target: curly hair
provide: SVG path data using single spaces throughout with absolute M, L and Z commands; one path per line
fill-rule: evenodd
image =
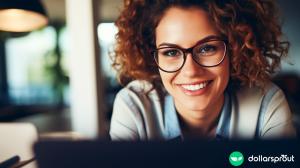
M 116 37 L 116 42 L 115 51 L 113 57 L 113 67 L 118 71 L 118 79 L 121 84 L 125 85 L 133 80 L 146 80 L 157 86 L 161 82 L 158 69 L 150 52 L 155 48 L 155 30 L 166 10 L 173 6 L 182 8 L 197 7 L 207 12 L 213 23 L 222 36 L 226 37 L 228 44 L 228 55 L 230 59 L 230 83 L 234 83 L 240 85 L 256 85 L 263 86 L 270 79 L 272 74 L 279 68 L 281 59 L 288 55 L 289 42 L 282 40 L 282 33 L 281 26 L 279 22 L 278 8 L 273 0 L 124 0 L 124 8 L 116 22 L 118 30 Z

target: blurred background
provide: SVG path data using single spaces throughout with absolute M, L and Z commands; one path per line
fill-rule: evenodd
M 9 24 L 0 25 L 0 68 L 0 122 L 32 122 L 38 129 L 39 133 L 46 133 L 75 131 L 87 136 L 106 136 L 112 111 L 112 106 L 115 94 L 122 88 L 116 81 L 115 73 L 110 66 L 111 62 L 109 56 L 114 47 L 116 28 L 113 23 L 117 17 L 122 6 L 123 0 L 84 0 L 80 1 L 68 0 L 40 0 L 45 13 L 39 12 L 46 16 L 47 22 L 43 22 L 35 28 L 24 30 L 4 29 Z M 279 0 L 279 5 L 282 10 L 283 27 L 286 37 L 291 43 L 289 58 L 283 62 L 281 72 L 275 75 L 273 79 L 284 91 L 294 115 L 294 120 L 299 132 L 300 124 L 300 82 L 299 78 L 300 72 L 300 16 L 299 12 L 300 2 L 291 0 Z M 3 4 L 10 0 L 0 0 L 0 23 L 5 21 L 2 17 Z M 10 18 L 9 22 L 18 22 Z

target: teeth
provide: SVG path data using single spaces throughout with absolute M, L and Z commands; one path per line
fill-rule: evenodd
M 205 88 L 207 86 L 208 82 L 207 81 L 199 84 L 191 85 L 182 85 L 183 88 L 188 90 L 193 91 Z

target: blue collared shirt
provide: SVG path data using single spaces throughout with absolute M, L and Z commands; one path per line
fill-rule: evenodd
M 166 140 L 179 139 L 177 138 L 183 139 L 183 137 L 180 126 L 177 112 L 176 111 L 174 101 L 172 97 L 173 96 L 167 95 L 165 98 L 164 114 L 165 122 L 165 130 L 164 135 L 166 139 Z M 231 109 L 230 96 L 227 95 L 229 94 L 225 94 L 224 104 L 222 110 L 220 114 L 220 118 L 217 125 L 216 134 L 215 138 L 218 140 L 228 139 L 229 137 L 230 117 L 231 113 Z

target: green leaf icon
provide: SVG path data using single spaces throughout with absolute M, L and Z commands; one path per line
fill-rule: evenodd
M 238 151 L 235 151 L 231 153 L 229 157 L 229 161 L 231 165 L 236 166 L 240 166 L 244 161 L 244 157 L 242 153 Z

